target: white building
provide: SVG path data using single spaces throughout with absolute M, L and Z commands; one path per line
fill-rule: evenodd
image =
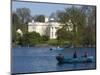
M 21 30 L 21 29 L 17 29 L 17 31 L 16 32 L 20 34 L 22 37 L 23 33 Z
M 52 17 L 50 20 L 46 17 L 45 20 L 45 22 L 34 22 L 34 20 L 31 21 L 33 22 L 29 22 L 28 25 L 28 32 L 33 32 L 34 31 L 40 33 L 41 37 L 43 35 L 45 35 L 49 36 L 50 39 L 56 39 L 57 37 L 56 33 L 59 28 L 61 28 L 61 23 L 57 22 L 56 23 Z M 67 30 L 70 30 L 70 32 L 73 28 L 73 24 L 72 26 L 71 20 L 69 20 L 68 25 L 69 25 Z

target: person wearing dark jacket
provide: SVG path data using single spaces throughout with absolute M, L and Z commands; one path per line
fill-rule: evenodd
M 88 53 L 86 51 L 84 54 L 85 59 L 88 55 Z
M 77 55 L 76 50 L 73 55 L 73 58 L 77 58 Z

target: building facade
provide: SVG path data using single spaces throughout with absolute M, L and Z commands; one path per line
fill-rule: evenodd
M 59 28 L 61 28 L 61 23 L 54 21 L 54 20 L 52 17 L 50 20 L 47 18 L 45 18 L 45 22 L 34 22 L 34 20 L 31 21 L 33 22 L 29 22 L 28 25 L 28 32 L 34 32 L 32 31 L 38 32 L 42 37 L 44 35 L 49 36 L 50 39 L 56 39 L 57 37 L 56 33 Z M 68 29 L 69 30 L 71 31 L 73 29 L 71 21 L 69 19 L 68 26 L 69 24 Z

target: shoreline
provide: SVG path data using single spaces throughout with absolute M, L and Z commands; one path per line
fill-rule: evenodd
M 66 48 L 96 48 L 96 45 L 90 45 L 86 46 L 88 45 L 83 46 L 81 45 L 77 46 L 69 45 L 61 45 L 63 46 L 56 45 L 44 44 L 39 44 L 35 45 L 12 45 L 12 49 L 14 47 L 30 47 L 28 48 L 33 47 L 48 47 L 52 48 L 53 47 Z
M 17 45 L 19 46 L 12 46 L 12 48 L 59 48 L 56 46 L 49 45 L 45 46 L 39 46 L 41 45 L 37 46 L 21 46 Z M 93 46 L 91 47 L 83 46 L 85 47 L 81 46 L 83 47 L 58 47 L 61 48 L 66 48 L 64 49 L 69 48 L 97 48 Z

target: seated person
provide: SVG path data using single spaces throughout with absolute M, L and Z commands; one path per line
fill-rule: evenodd
M 73 58 L 77 58 L 77 55 L 76 50 L 73 55 Z
M 88 53 L 86 51 L 84 54 L 84 57 L 87 57 L 88 55 Z
M 60 54 L 55 58 L 62 60 L 64 59 L 64 56 L 61 54 Z

